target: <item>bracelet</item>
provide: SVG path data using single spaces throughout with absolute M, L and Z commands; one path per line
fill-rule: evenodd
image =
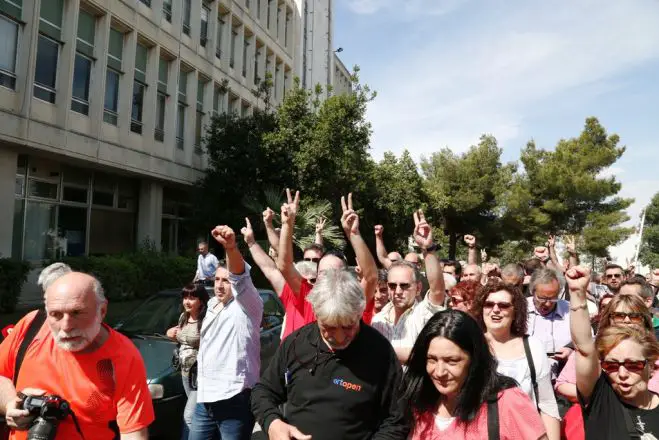
M 428 246 L 425 250 L 425 252 L 433 252 L 439 249 L 441 247 L 436 243 L 431 244 L 433 245 Z
M 587 303 L 583 303 L 583 304 L 576 306 L 570 306 L 570 310 L 573 311 L 577 311 L 581 309 L 587 309 Z

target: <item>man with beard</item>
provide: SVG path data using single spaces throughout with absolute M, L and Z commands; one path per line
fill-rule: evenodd
M 405 440 L 409 431 L 398 403 L 401 368 L 389 342 L 376 331 L 361 320 L 366 304 L 363 290 L 353 274 L 345 269 L 327 269 L 306 299 L 311 305 L 317 320 L 293 332 L 278 349 L 252 394 L 252 410 L 263 429 L 271 440 L 325 440 L 346 439 Z
M 69 402 L 75 418 L 70 415 L 59 423 L 55 439 L 61 440 L 82 438 L 95 439 L 147 440 L 148 436 L 147 427 L 155 419 L 143 361 L 138 350 L 130 340 L 102 323 L 107 311 L 107 303 L 100 283 L 90 275 L 73 272 L 61 276 L 48 287 L 45 294 L 45 320 L 47 325 L 43 325 L 43 312 L 31 312 L 19 322 L 14 330 L 0 346 L 0 410 L 5 414 L 8 426 L 13 429 L 10 439 L 25 439 L 34 417 L 21 407 L 26 396 L 57 395 Z M 33 322 L 38 330 L 25 352 L 18 377 L 14 377 L 17 351 Z
M 616 264 L 607 264 L 604 271 L 604 275 L 602 283 L 607 286 L 613 295 L 618 294 L 620 289 L 621 285 L 624 280 L 624 272 L 622 267 Z

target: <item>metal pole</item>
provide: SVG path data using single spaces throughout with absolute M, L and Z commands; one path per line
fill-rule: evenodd
M 638 268 L 638 258 L 640 250 L 640 248 L 642 244 L 642 237 L 644 225 L 646 211 L 646 207 L 642 210 L 641 217 L 641 222 L 638 234 L 638 240 L 634 261 L 634 266 Z

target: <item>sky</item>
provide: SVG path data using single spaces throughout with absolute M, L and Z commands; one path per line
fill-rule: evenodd
M 578 136 L 587 117 L 596 116 L 609 133 L 617 133 L 627 151 L 605 174 L 614 175 L 622 184 L 621 196 L 634 198 L 635 202 L 628 210 L 631 225 L 637 225 L 641 210 L 659 190 L 659 44 L 659 0 L 358 0 L 334 0 L 334 46 L 343 48 L 340 57 L 347 66 L 360 65 L 360 80 L 378 92 L 378 96 L 369 106 L 367 117 L 373 128 L 371 143 L 373 157 L 379 160 L 386 150 L 399 154 L 407 148 L 416 160 L 446 147 L 456 152 L 466 151 L 484 133 L 495 135 L 503 152 L 503 161 L 517 161 L 521 150 L 532 138 L 540 148 L 552 149 L 560 139 Z M 633 258 L 637 236 L 611 249 L 612 258 L 622 263 Z

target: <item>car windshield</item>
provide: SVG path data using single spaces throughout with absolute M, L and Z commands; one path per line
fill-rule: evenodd
M 128 334 L 149 335 L 153 335 L 157 334 L 164 335 L 167 329 L 177 324 L 181 311 L 181 298 L 177 295 L 154 295 L 145 301 L 117 326 L 120 331 Z

